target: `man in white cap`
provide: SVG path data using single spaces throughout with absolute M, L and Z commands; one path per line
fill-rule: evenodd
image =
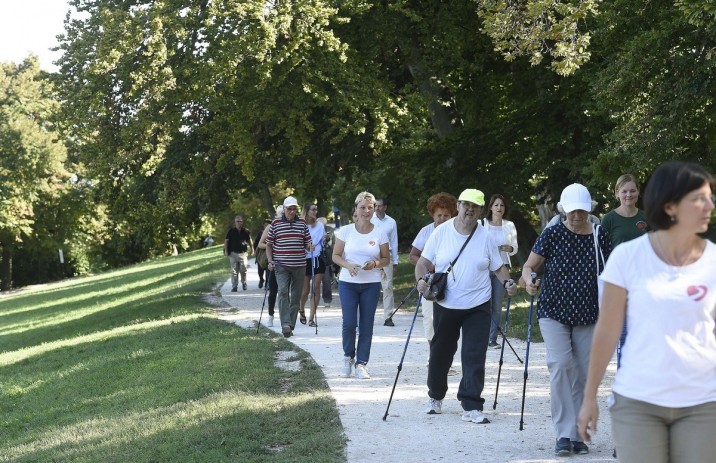
M 298 214 L 298 201 L 292 196 L 288 196 L 283 203 L 284 212 L 280 218 L 276 218 L 271 224 L 266 241 L 266 250 L 268 262 L 268 270 L 275 271 L 278 288 L 278 297 L 279 313 L 284 337 L 290 337 L 295 327 L 300 305 L 300 300 L 303 288 L 306 260 L 305 261 L 306 250 L 313 251 L 313 246 L 309 231 L 304 220 Z

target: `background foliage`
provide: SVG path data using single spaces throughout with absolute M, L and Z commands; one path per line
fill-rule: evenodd
M 645 182 L 656 165 L 670 159 L 698 160 L 713 172 L 716 163 L 714 89 L 716 54 L 716 16 L 713 1 L 596 2 L 592 0 L 556 1 L 436 0 L 214 0 L 73 0 L 60 48 L 59 72 L 45 77 L 35 69 L 31 85 L 54 90 L 40 93 L 54 117 L 43 128 L 66 145 L 66 155 L 35 154 L 51 164 L 66 192 L 51 198 L 19 185 L 20 177 L 0 176 L 4 202 L 0 214 L 0 243 L 5 253 L 21 244 L 28 257 L 16 271 L 17 281 L 29 282 L 134 262 L 200 246 L 202 237 L 211 233 L 220 243 L 235 213 L 242 213 L 254 229 L 288 193 L 319 205 L 320 215 L 330 215 L 333 205 L 347 218 L 356 193 L 364 189 L 389 198 L 389 212 L 399 223 L 401 246 L 408 246 L 426 218 L 425 199 L 440 190 L 457 194 L 467 186 L 504 194 L 510 202 L 524 257 L 564 185 L 577 181 L 586 184 L 599 202 L 598 214 L 615 207 L 612 185 L 621 172 L 634 172 Z M 8 166 L 15 151 L 4 124 L 1 165 Z M 63 270 L 48 264 L 60 246 L 67 249 L 70 264 Z M 59 236 L 37 224 L 40 210 L 44 221 L 62 224 Z M 45 272 L 32 272 L 33 258 L 43 256 Z M 1 100 L 2 114 L 20 107 Z M 32 172 L 29 178 L 47 178 L 46 173 Z M 33 66 L 31 59 L 11 72 Z

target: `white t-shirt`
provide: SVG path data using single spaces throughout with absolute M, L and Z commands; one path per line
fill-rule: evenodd
M 421 229 L 416 236 L 413 242 L 412 241 L 412 246 L 421 251 L 423 250 L 428 238 L 436 228 L 434 221 Z
M 378 226 L 374 225 L 371 232 L 364 234 L 358 232 L 355 228 L 355 224 L 349 224 L 338 229 L 335 233 L 336 238 L 344 242 L 344 247 L 343 258 L 349 262 L 361 265 L 370 260 L 378 260 L 380 257 L 380 245 L 388 243 L 388 238 L 384 229 Z M 340 281 L 356 283 L 363 283 L 380 282 L 382 273 L 381 269 L 364 270 L 361 269 L 356 276 L 351 276 L 350 271 L 346 268 L 341 268 L 339 276 Z
M 503 264 L 497 248 L 491 245 L 489 235 L 485 228 L 478 224 L 474 234 L 458 259 L 452 270 L 448 275 L 448 281 L 445 300 L 438 302 L 441 306 L 452 309 L 470 309 L 488 301 L 491 296 L 491 285 L 489 271 L 497 271 Z M 463 235 L 458 232 L 454 225 L 455 218 L 451 218 L 435 229 L 428 239 L 422 252 L 422 256 L 434 263 L 436 272 L 445 272 L 450 264 L 457 256 L 468 235 Z
M 315 248 L 313 252 L 306 251 L 306 259 L 310 258 L 320 256 L 323 246 L 325 235 L 326 233 L 324 225 L 320 222 L 316 222 L 315 224 L 311 225 L 307 225 L 309 232 L 311 236 L 312 243 L 314 244 Z
M 399 261 L 398 248 L 398 238 L 397 223 L 393 218 L 386 214 L 381 220 L 375 212 L 371 219 L 371 223 L 384 229 L 388 239 L 389 249 L 391 256 L 391 262 L 393 265 L 397 265 Z
M 619 245 L 612 252 L 600 277 L 604 280 L 627 290 L 627 337 L 621 352 L 621 365 L 616 374 L 612 388 L 617 394 L 659 406 L 681 408 L 716 401 L 716 274 L 716 245 L 709 241 L 700 259 L 692 264 L 677 268 L 671 267 L 658 258 L 651 245 L 648 234 Z

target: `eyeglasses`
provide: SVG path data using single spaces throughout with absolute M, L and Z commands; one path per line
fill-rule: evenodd
M 318 210 L 317 207 L 313 207 L 308 210 L 312 211 L 316 211 Z
M 299 209 L 296 207 L 289 207 L 285 210 L 290 211 L 296 212 Z
M 464 201 L 461 201 L 460 203 L 463 207 L 472 209 L 483 208 L 481 207 L 483 206 L 472 203 Z

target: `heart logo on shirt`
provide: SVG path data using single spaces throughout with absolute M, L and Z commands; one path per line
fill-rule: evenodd
M 692 285 L 687 288 L 687 293 L 693 300 L 697 302 L 703 300 L 706 295 L 708 291 L 706 285 Z
M 370 240 L 368 244 L 371 246 L 375 246 L 376 242 L 375 240 Z

